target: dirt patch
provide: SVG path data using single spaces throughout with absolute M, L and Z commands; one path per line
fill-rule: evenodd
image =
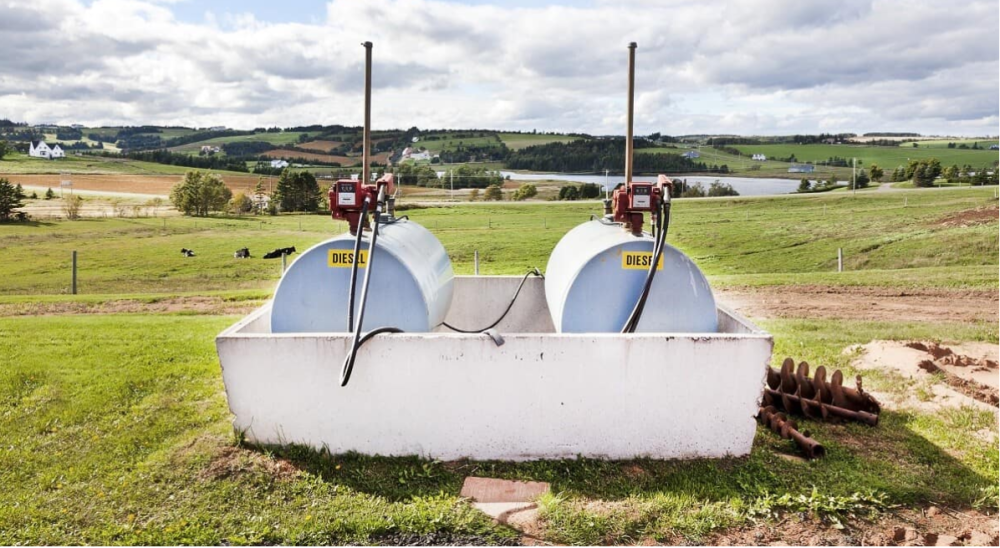
M 342 141 L 322 140 L 317 140 L 295 145 L 295 148 L 323 153 L 327 153 L 332 149 L 339 147 L 344 144 Z
M 29 302 L 0 304 L 0 316 L 32 316 L 82 314 L 132 314 L 184 313 L 218 315 L 243 315 L 260 306 L 261 302 L 252 300 L 242 301 L 230 301 L 217 297 L 172 297 L 150 302 L 128 299 L 112 300 L 101 302 Z
M 1000 291 L 994 290 L 899 289 L 859 286 L 792 285 L 794 286 L 779 286 L 727 288 L 716 291 L 716 298 L 745 315 L 760 318 L 800 318 L 851 319 L 881 321 L 898 321 L 902 319 L 913 321 L 947 321 L 966 322 L 987 321 L 996 322 L 999 318 Z
M 916 409 L 932 413 L 946 407 L 971 407 L 989 410 L 997 414 L 998 389 L 997 366 L 998 346 L 989 344 L 977 343 L 966 343 L 959 345 L 941 345 L 931 342 L 874 341 L 865 345 L 857 345 L 844 350 L 849 352 L 860 351 L 861 355 L 852 365 L 861 370 L 886 370 L 893 371 L 905 379 L 916 381 L 914 385 L 900 392 L 888 394 L 877 393 L 877 397 L 889 407 Z
M 277 479 L 289 479 L 299 475 L 300 469 L 286 459 L 278 458 L 270 458 L 258 452 L 231 446 L 219 448 L 207 466 L 199 474 L 199 479 L 210 481 L 256 472 L 261 472 Z
M 946 216 L 933 222 L 931 225 L 945 227 L 965 227 L 998 222 L 998 211 L 1000 211 L 1000 206 L 994 205 L 960 211 Z
M 925 509 L 901 510 L 886 514 L 871 522 L 849 522 L 845 528 L 839 529 L 815 519 L 790 516 L 775 523 L 764 523 L 725 531 L 712 536 L 703 542 L 707 545 L 731 545 L 812 546 L 829 545 L 882 546 L 989 545 L 996 546 L 1000 540 L 997 517 L 974 511 L 963 512 L 945 508 L 932 507 Z M 676 543 L 683 543 L 683 539 L 677 539 Z

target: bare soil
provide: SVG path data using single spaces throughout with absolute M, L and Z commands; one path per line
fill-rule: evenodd
M 326 153 L 330 150 L 338 147 L 342 145 L 343 141 L 317 140 L 295 145 L 296 148 L 318 152 L 322 153 Z
M 945 227 L 964 227 L 990 223 L 998 221 L 998 212 L 1000 209 L 997 205 L 993 205 L 960 211 L 946 216 L 934 222 L 934 225 Z
M 905 509 L 886 514 L 871 522 L 849 522 L 843 530 L 816 519 L 802 516 L 788 516 L 776 523 L 765 523 L 724 531 L 706 539 L 705 545 L 723 545 L 816 546 L 830 545 L 877 546 L 985 546 L 997 546 L 1000 541 L 997 517 L 974 511 L 962 511 L 936 507 L 931 507 L 924 509 Z M 683 539 L 676 539 L 677 544 L 683 543 Z
M 905 289 L 857 286 L 792 285 L 788 286 L 744 287 L 716 290 L 716 296 L 723 303 L 748 316 L 762 318 L 793 318 L 848 319 L 883 321 L 951 321 L 964 322 L 987 321 L 996 322 L 999 318 L 1000 291 L 994 290 Z
M 326 162 L 337 162 L 346 167 L 361 163 L 361 156 L 347 156 L 331 155 L 323 153 L 310 152 L 305 150 L 299 150 L 291 151 L 283 149 L 274 149 L 263 154 L 272 158 L 289 158 L 293 157 Z M 388 153 L 380 153 L 372 156 L 372 161 L 376 161 L 380 163 L 385 163 L 388 158 Z
M 852 364 L 860 370 L 891 370 L 905 379 L 917 382 L 905 390 L 895 393 L 872 393 L 889 408 L 909 408 L 934 413 L 946 407 L 971 407 L 991 411 L 1000 416 L 998 409 L 998 356 L 1000 349 L 997 345 L 982 343 L 942 344 L 924 341 L 873 341 L 867 344 L 850 347 L 844 352 L 859 352 L 859 356 Z M 983 432 L 983 437 L 992 439 L 994 432 Z

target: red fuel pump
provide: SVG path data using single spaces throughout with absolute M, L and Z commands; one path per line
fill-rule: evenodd
M 669 197 L 673 184 L 672 180 L 661 174 L 656 183 L 634 182 L 629 181 L 615 189 L 612 198 L 613 221 L 621 223 L 635 235 L 641 235 L 645 212 L 651 213 L 652 222 L 655 226 L 665 195 Z
M 366 215 L 362 219 L 362 211 L 374 212 L 376 202 L 380 193 L 384 189 L 384 196 L 391 196 L 395 190 L 394 175 L 386 174 L 373 183 L 366 183 L 360 180 L 346 179 L 338 180 L 331 188 L 329 192 L 329 200 L 331 211 L 331 215 L 334 220 L 347 220 L 351 234 L 356 234 L 359 226 L 363 229 L 370 225 Z M 364 208 L 365 200 L 368 200 L 368 207 Z

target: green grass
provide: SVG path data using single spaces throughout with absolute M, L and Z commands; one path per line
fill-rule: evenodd
M 776 145 L 740 145 L 734 146 L 745 154 L 763 153 L 770 157 L 784 158 L 794 154 L 799 162 L 810 162 L 825 161 L 832 157 L 846 158 L 849 163 L 856 156 L 859 165 L 866 168 L 872 164 L 876 164 L 888 172 L 900 165 L 906 166 L 908 159 L 938 158 L 943 166 L 949 166 L 953 164 L 960 166 L 967 164 L 977 168 L 986 165 L 993 165 L 1000 157 L 999 151 L 973 150 L 905 146 L 901 147 L 881 147 L 861 145 L 836 145 L 814 144 L 802 145 L 788 144 Z
M 248 449 L 240 446 L 231 430 L 212 338 L 235 317 L 100 315 L 0 318 L 0 350 L 6 361 L 0 372 L 0 485 L 0 544 L 326 544 L 391 542 L 402 535 L 431 533 L 464 541 L 483 537 L 494 542 L 511 539 L 511 532 L 491 524 L 457 496 L 464 476 L 475 475 L 551 482 L 553 494 L 542 499 L 546 541 L 578 544 L 631 543 L 647 538 L 673 543 L 702 541 L 715 530 L 771 518 L 782 511 L 806 511 L 828 521 L 855 521 L 892 505 L 938 504 L 968 509 L 998 482 L 998 449 L 969 434 L 981 428 L 998 428 L 992 414 L 966 410 L 927 415 L 885 411 L 878 428 L 805 422 L 812 435 L 827 447 L 826 459 L 800 464 L 781 459 L 778 453 L 795 453 L 791 443 L 760 429 L 750 457 L 740 459 L 669 461 L 604 461 L 588 459 L 521 463 L 497 462 L 440 462 L 417 459 L 326 455 L 296 447 Z M 764 322 L 776 338 L 775 364 L 788 355 L 817 364 L 848 367 L 842 347 L 874 338 L 996 340 L 994 326 L 787 320 Z M 868 374 L 865 387 L 888 390 L 899 384 L 892 377 Z
M 927 287 L 997 287 L 998 235 L 996 222 L 966 227 L 940 225 L 937 221 L 948 214 L 995 203 L 991 188 L 895 192 L 798 196 L 674 201 L 669 242 L 686 252 L 714 282 L 724 285 L 780 285 L 810 283 Z M 294 246 L 301 251 L 347 229 L 324 215 L 295 215 L 291 216 L 199 219 L 179 217 L 164 219 L 97 219 L 0 225 L 0 294 L 57 294 L 69 291 L 71 251 L 79 252 L 79 286 L 82 293 L 120 293 L 216 291 L 272 288 L 280 276 L 280 262 L 257 259 L 245 261 L 232 259 L 233 251 L 247 245 L 257 257 L 272 248 Z M 432 231 L 448 251 L 458 274 L 472 274 L 474 251 L 480 251 L 481 274 L 519 274 L 534 266 L 544 269 L 552 249 L 566 232 L 600 211 L 597 203 L 538 202 L 523 204 L 484 204 L 414 209 L 403 212 Z M 844 248 L 846 273 L 836 274 L 837 248 Z M 179 252 L 182 247 L 194 249 L 198 256 L 184 259 Z
M 457 131 L 459 132 L 435 133 L 422 135 L 420 140 L 410 146 L 425 147 L 433 153 L 439 153 L 445 151 L 455 150 L 461 146 L 471 146 L 493 148 L 499 148 L 500 144 L 500 140 L 496 134 L 488 133 L 484 136 L 478 136 L 479 131 L 471 131 L 465 132 Z M 457 135 L 467 135 L 470 134 L 477 134 L 477 136 L 469 137 L 457 137 Z M 437 137 L 437 139 L 429 139 L 429 137 Z
M 198 153 L 202 146 L 220 146 L 226 143 L 247 142 L 266 142 L 278 145 L 285 145 L 298 143 L 298 139 L 302 134 L 309 135 L 311 134 L 304 132 L 283 132 L 279 133 L 259 133 L 248 135 L 235 136 L 214 138 L 170 148 L 171 151 L 176 152 Z
M 947 148 L 948 143 L 954 143 L 957 145 L 965 144 L 970 147 L 976 144 L 981 148 L 988 149 L 990 146 L 998 144 L 997 139 L 978 139 L 957 138 L 953 139 L 945 139 L 921 140 L 917 141 L 919 148 Z M 910 142 L 899 144 L 900 147 L 909 148 L 913 148 Z
M 508 149 L 517 150 L 530 146 L 544 144 L 553 142 L 566 143 L 580 139 L 582 137 L 557 134 L 538 134 L 516 133 L 500 133 L 498 136 Z
M 789 173 L 788 169 L 794 164 L 771 160 L 764 162 L 753 161 L 748 155 L 738 156 L 707 146 L 697 147 L 700 157 L 693 160 L 708 165 L 727 166 L 732 176 L 751 177 L 766 177 L 798 179 L 805 176 L 811 180 L 826 180 L 833 178 L 840 180 L 850 179 L 850 168 L 816 166 L 816 172 L 808 174 Z M 684 148 L 657 147 L 637 149 L 636 154 L 680 154 L 693 149 Z
M 63 159 L 51 160 L 31 157 L 25 154 L 16 153 L 7 155 L 0 162 L 0 176 L 6 176 L 15 182 L 17 174 L 56 174 L 60 173 L 79 174 L 120 174 L 143 175 L 182 175 L 194 168 L 110 157 L 69 155 Z M 248 175 L 247 173 L 213 170 L 222 174 Z

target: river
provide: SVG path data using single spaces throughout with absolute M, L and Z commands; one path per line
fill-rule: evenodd
M 703 185 L 707 189 L 709 184 L 716 181 L 730 184 L 741 196 L 754 196 L 784 194 L 795 192 L 799 184 L 798 180 L 771 178 L 758 178 L 699 176 L 677 176 L 673 179 L 685 180 L 690 184 L 697 182 Z M 604 175 L 583 175 L 500 171 L 504 177 L 514 181 L 529 181 L 550 180 L 586 183 L 595 183 L 604 187 L 606 179 Z M 615 185 L 624 181 L 624 176 L 607 176 L 607 185 L 613 189 Z M 656 182 L 657 176 L 634 176 L 634 181 Z

